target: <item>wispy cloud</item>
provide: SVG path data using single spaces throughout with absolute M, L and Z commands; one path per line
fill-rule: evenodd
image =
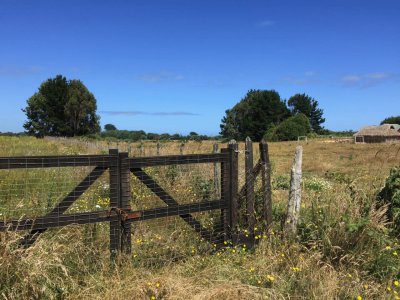
M 303 75 L 295 76 L 288 76 L 283 78 L 283 80 L 286 84 L 287 83 L 295 85 L 303 85 L 313 83 L 317 81 L 317 73 L 314 71 L 305 71 Z
M 0 76 L 25 76 L 34 74 L 39 73 L 43 71 L 43 68 L 38 66 L 0 66 Z
M 151 73 L 139 75 L 135 78 L 138 80 L 143 81 L 147 83 L 159 83 L 164 82 L 179 81 L 184 79 L 184 76 L 179 74 L 169 72 L 165 71 L 161 71 L 157 73 Z
M 344 84 L 355 84 L 359 83 L 362 79 L 362 77 L 357 75 L 346 75 L 342 77 L 341 80 Z
M 275 23 L 274 21 L 270 20 L 264 20 L 259 22 L 255 25 L 260 28 L 273 26 Z
M 345 86 L 351 87 L 366 88 L 372 87 L 386 82 L 392 81 L 396 79 L 396 75 L 384 72 L 375 72 L 377 73 L 357 74 L 351 74 L 345 75 L 340 78 L 340 82 Z
M 116 116 L 136 116 L 140 115 L 157 116 L 199 116 L 199 114 L 195 113 L 179 111 L 173 112 L 153 112 L 133 111 L 101 111 L 98 113 Z

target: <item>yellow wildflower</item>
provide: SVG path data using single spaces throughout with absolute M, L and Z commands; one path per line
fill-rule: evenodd
M 266 276 L 266 277 L 270 282 L 271 280 L 271 282 L 275 280 L 275 278 L 273 276 L 269 275 Z

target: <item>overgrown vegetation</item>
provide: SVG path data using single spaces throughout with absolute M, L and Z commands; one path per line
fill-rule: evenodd
M 296 140 L 300 136 L 306 136 L 311 130 L 309 119 L 302 113 L 297 114 L 288 118 L 282 122 L 277 126 L 271 126 L 268 130 L 264 136 L 265 141 L 285 141 Z
M 399 168 L 389 171 L 400 163 L 399 145 L 362 145 L 335 143 L 327 141 L 310 141 L 304 145 L 303 177 L 303 198 L 301 212 L 301 222 L 297 239 L 289 241 L 282 237 L 280 230 L 287 203 L 289 172 L 296 143 L 270 143 L 269 148 L 273 171 L 272 175 L 274 215 L 274 225 L 270 232 L 264 232 L 262 223 L 257 224 L 256 237 L 261 243 L 254 249 L 227 244 L 225 249 L 215 250 L 213 245 L 195 239 L 192 231 L 183 224 L 180 231 L 169 232 L 166 223 L 158 223 L 159 232 L 149 223 L 133 225 L 132 247 L 133 251 L 131 257 L 122 257 L 110 264 L 107 240 L 109 228 L 104 224 L 68 227 L 54 230 L 43 235 L 33 247 L 27 250 L 20 250 L 16 246 L 19 236 L 12 232 L 0 233 L 0 298 L 9 299 L 275 299 L 396 299 L 400 290 L 399 242 L 388 214 L 394 208 L 389 206 L 398 190 Z M 0 137 L 0 156 L 101 153 L 110 145 L 105 142 L 92 142 L 73 140 L 39 140 L 29 137 Z M 157 177 L 177 195 L 183 195 L 182 200 L 188 201 L 195 194 L 202 199 L 212 198 L 213 188 L 203 171 L 191 177 L 187 177 L 187 169 L 171 166 L 158 171 Z M 150 204 L 150 192 L 132 181 L 132 205 L 142 206 Z M 211 153 L 213 142 L 191 142 L 186 145 L 185 153 Z M 3 172 L 0 177 L 4 191 L 9 183 L 23 184 L 22 177 L 5 179 L 10 175 Z M 89 203 L 82 201 L 81 205 L 107 205 L 107 195 L 100 188 L 95 190 L 97 199 L 105 202 Z M 179 153 L 180 143 L 166 142 L 162 149 L 164 154 Z M 141 145 L 119 142 L 118 148 L 136 150 Z M 145 146 L 146 155 L 155 154 L 155 143 L 147 142 Z M 239 145 L 240 171 L 244 163 L 243 145 Z M 382 196 L 382 185 L 388 191 L 389 199 Z M 257 193 L 257 203 L 263 201 Z

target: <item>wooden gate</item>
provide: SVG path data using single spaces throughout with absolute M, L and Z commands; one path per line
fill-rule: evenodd
M 32 245 L 39 236 L 50 228 L 59 227 L 75 224 L 88 224 L 102 222 L 110 222 L 110 249 L 112 257 L 120 252 L 131 253 L 131 227 L 133 222 L 174 216 L 178 216 L 205 240 L 212 241 L 225 241 L 231 238 L 232 229 L 237 225 L 237 192 L 238 188 L 237 153 L 233 144 L 226 149 L 222 149 L 220 153 L 165 156 L 129 158 L 127 153 L 119 153 L 117 149 L 110 150 L 108 155 L 70 156 L 22 157 L 12 157 L 0 158 L 0 170 L 56 168 L 85 166 L 93 168 L 83 180 L 46 215 L 28 218 L 6 219 L 0 221 L 0 231 L 12 230 L 19 231 L 28 231 L 20 243 L 25 247 Z M 151 176 L 146 172 L 145 168 L 172 165 L 203 164 L 206 163 L 220 164 L 220 180 L 221 190 L 218 198 L 210 200 L 187 204 L 180 204 L 178 200 L 173 197 Z M 109 175 L 109 192 L 110 198 L 108 210 L 73 213 L 65 213 L 97 179 L 101 177 L 108 169 Z M 131 210 L 131 176 L 134 176 L 164 202 L 166 206 L 149 209 Z M 201 224 L 193 215 L 194 213 L 212 210 L 220 210 L 220 220 L 223 225 L 222 230 L 218 232 L 212 232 L 205 228 Z

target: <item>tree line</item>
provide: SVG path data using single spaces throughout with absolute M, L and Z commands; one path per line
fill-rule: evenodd
M 220 136 L 211 137 L 206 135 L 202 135 L 192 132 L 188 135 L 147 133 L 142 130 L 119 130 L 112 124 L 106 124 L 103 132 L 100 126 L 100 117 L 96 114 L 97 106 L 96 98 L 80 80 L 67 80 L 63 75 L 58 75 L 43 82 L 38 89 L 27 101 L 27 107 L 21 110 L 26 114 L 27 120 L 23 125 L 26 134 L 38 137 L 51 136 L 87 136 L 101 138 L 111 138 L 135 141 L 140 140 L 187 140 L 228 139 L 244 140 L 248 136 L 254 141 L 258 141 L 264 138 L 269 141 L 292 140 L 300 136 L 313 134 L 320 135 L 341 135 L 351 134 L 353 131 L 343 132 L 335 132 L 325 129 L 322 125 L 325 121 L 322 110 L 319 106 L 318 101 L 306 94 L 297 94 L 286 100 L 281 98 L 278 92 L 274 90 L 249 90 L 243 99 L 230 109 L 226 110 L 220 125 Z M 400 124 L 400 116 L 386 118 L 380 124 L 393 123 Z M 0 133 L 0 135 L 10 135 L 12 133 Z

